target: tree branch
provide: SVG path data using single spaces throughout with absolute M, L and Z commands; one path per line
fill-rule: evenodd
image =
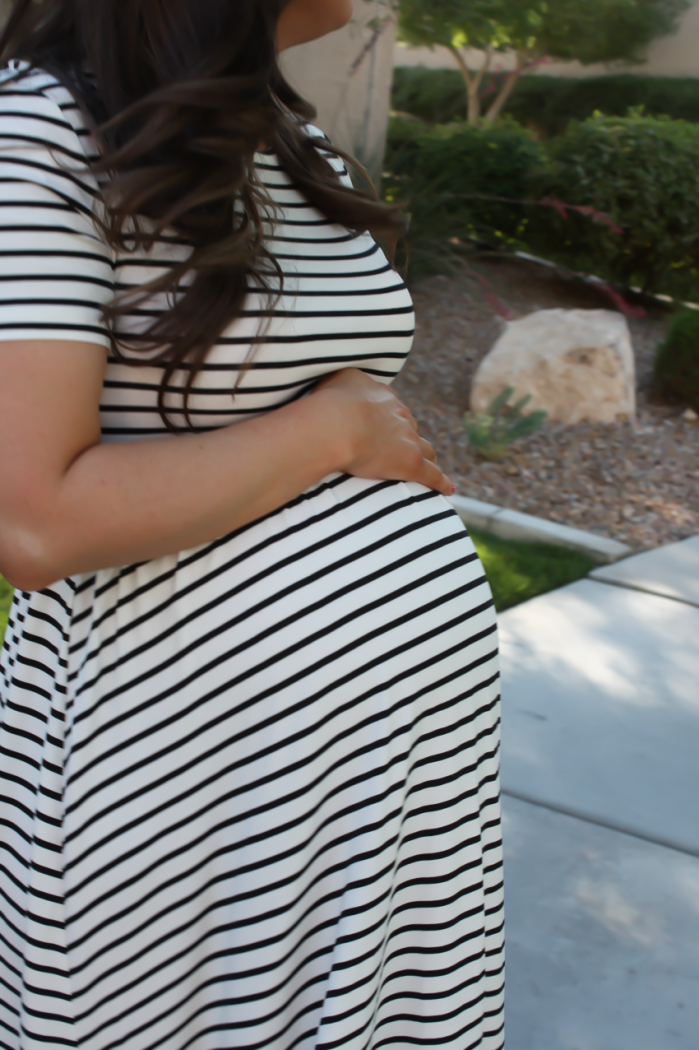
M 496 98 L 490 107 L 484 119 L 486 124 L 492 124 L 501 112 L 523 73 L 526 67 L 529 56 L 524 50 L 517 51 L 517 58 L 515 70 L 510 73 Z
M 477 123 L 481 115 L 479 91 L 484 77 L 488 71 L 492 60 L 493 50 L 491 45 L 486 46 L 483 63 L 477 74 L 472 73 L 468 67 L 466 61 L 459 48 L 452 44 L 445 45 L 455 58 L 467 86 L 468 106 L 468 120 L 471 125 Z
M 493 48 L 490 43 L 486 48 L 484 54 L 484 60 L 482 66 L 475 79 L 475 85 L 476 89 L 479 89 L 485 76 L 489 69 L 491 64 L 493 53 Z
M 456 60 L 463 77 L 470 91 L 475 79 L 468 67 L 463 56 L 462 55 L 459 48 L 452 44 L 447 45 L 443 45 L 452 53 Z

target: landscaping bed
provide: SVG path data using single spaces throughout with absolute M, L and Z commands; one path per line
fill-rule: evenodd
M 482 254 L 471 260 L 472 273 L 428 278 L 411 287 L 419 320 L 414 351 L 394 387 L 417 417 L 424 436 L 434 443 L 442 464 L 462 494 L 619 540 L 641 551 L 699 533 L 699 425 L 684 420 L 681 407 L 660 402 L 651 389 L 652 367 L 657 346 L 663 337 L 671 312 L 662 304 L 647 306 L 646 317 L 629 319 L 637 366 L 638 417 L 636 426 L 628 424 L 563 426 L 545 424 L 537 433 L 518 442 L 503 462 L 482 462 L 470 449 L 461 421 L 469 406 L 471 377 L 503 328 L 492 296 L 515 317 L 545 308 L 608 308 L 611 304 L 591 287 L 562 278 L 553 271 L 512 257 Z

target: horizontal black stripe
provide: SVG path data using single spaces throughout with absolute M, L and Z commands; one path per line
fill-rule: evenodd
M 82 274 L 78 275 L 60 274 L 38 274 L 34 273 L 28 274 L 22 273 L 12 274 L 0 275 L 0 282 L 15 282 L 30 281 L 33 283 L 44 281 L 51 282 L 67 282 L 75 284 L 94 284 L 112 290 L 116 289 L 113 281 L 108 281 L 92 275 Z M 90 304 L 95 307 L 95 301 Z
M 43 209 L 53 211 L 74 213 L 75 209 L 69 204 L 59 200 L 50 202 L 38 200 L 0 200 L 0 208 L 17 209 L 25 207 L 33 210 L 38 209 Z M 6 231 L 10 229 L 14 229 L 23 231 L 27 229 L 32 229 L 33 227 L 20 226 L 10 227 L 3 224 L 0 229 Z M 66 228 L 60 225 L 50 227 L 51 230 L 63 230 Z M 8 181 L 0 178 L 0 183 Z
M 5 306 L 30 306 L 34 307 L 47 306 L 52 306 L 67 307 L 74 306 L 83 309 L 94 310 L 96 306 L 95 302 L 88 300 L 72 299 L 67 297 L 61 299 L 39 298 L 4 299 L 2 305 Z M 13 327 L 9 324 L 4 327 Z
M 331 291 L 316 291 L 303 288 L 295 289 L 292 295 L 296 298 L 309 297 L 350 297 L 355 296 L 362 297 L 388 294 L 400 291 L 407 291 L 406 285 L 402 282 L 398 284 L 389 285 L 378 287 L 364 288 L 360 291 L 349 289 L 345 290 L 341 289 L 334 289 Z M 247 292 L 264 292 L 264 290 L 258 288 L 250 287 Z M 382 273 L 390 271 L 390 266 L 380 271 Z M 306 278 L 310 275 L 304 275 Z
M 84 259 L 99 265 L 113 265 L 107 257 L 98 253 L 75 249 L 71 250 L 62 249 L 58 250 L 30 250 L 26 249 L 18 250 L 10 250 L 0 249 L 0 258 L 43 258 Z M 80 281 L 79 274 L 71 278 Z M 50 278 L 48 274 L 41 275 Z
M 240 313 L 241 318 L 253 318 L 306 319 L 344 318 L 363 317 L 382 317 L 386 316 L 414 314 L 413 306 L 402 307 L 387 307 L 382 309 L 307 311 L 284 310 L 276 308 L 268 309 L 244 310 Z M 135 308 L 129 312 L 128 317 L 158 317 L 161 311 L 154 308 Z M 18 302 L 28 301 L 41 303 L 41 300 L 19 300 Z M 61 300 L 46 300 L 50 303 L 60 303 Z M 94 305 L 89 303 L 84 304 L 76 303 L 76 305 Z M 62 300 L 68 304 L 69 300 Z
M 75 133 L 75 130 L 70 122 L 50 116 L 44 112 L 33 109 L 31 114 L 21 110 L 13 110 L 8 107 L 2 107 L 2 117 L 18 118 L 24 121 L 28 119 L 59 127 L 71 133 Z M 4 86 L 1 85 L 3 99 L 7 97 L 11 94 L 15 97 L 22 97 L 26 94 L 22 92 L 10 93 L 5 90 Z M 37 92 L 35 97 L 41 97 Z
M 107 334 L 106 328 L 92 325 L 72 323 L 67 323 L 63 324 L 55 322 L 51 323 L 44 323 L 36 322 L 18 323 L 0 323 L 0 330 L 35 331 L 43 331 L 52 330 L 64 332 L 70 331 L 74 332 L 89 333 L 103 337 Z
M 35 177 L 41 182 L 40 175 L 49 176 L 49 185 L 56 175 L 95 199 L 98 192 L 68 169 L 55 165 L 50 165 L 34 160 L 30 160 L 25 157 L 19 158 L 9 156 L 7 151 L 0 152 L 0 167 L 5 164 L 22 168 L 26 168 L 35 173 Z M 86 210 L 78 200 L 70 198 L 77 210 Z M 27 182 L 32 181 L 25 176 L 23 179 L 17 176 L 16 182 Z M 59 192 L 61 195 L 67 191 L 59 191 L 51 185 L 52 192 Z M 53 144 L 49 144 L 50 148 L 54 148 Z

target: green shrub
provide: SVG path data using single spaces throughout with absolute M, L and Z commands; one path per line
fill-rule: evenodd
M 593 209 L 610 217 L 624 230 L 623 235 L 580 214 L 570 213 L 564 218 L 553 209 L 537 209 L 526 234 L 533 251 L 625 286 L 684 297 L 694 296 L 699 285 L 699 125 L 633 113 L 625 118 L 596 116 L 582 123 L 573 123 L 566 133 L 548 144 L 548 162 L 531 194 Z
M 395 68 L 392 97 L 392 107 L 397 112 L 411 114 L 429 123 L 446 123 L 466 117 L 467 104 L 464 80 L 458 70 L 444 69 L 431 70 L 423 67 Z
M 565 78 L 524 75 L 513 93 L 506 110 L 512 117 L 527 126 L 535 128 L 545 137 L 552 137 L 563 133 L 572 120 L 584 121 L 599 111 L 609 116 L 626 116 L 630 109 L 642 108 L 648 116 L 668 116 L 673 119 L 699 122 L 699 78 L 650 77 L 631 74 L 620 74 L 593 78 Z
M 670 324 L 665 341 L 659 349 L 655 363 L 655 378 L 657 387 L 664 395 L 669 396 L 699 411 L 699 310 L 687 309 L 675 315 Z
M 510 118 L 503 118 L 491 127 L 471 126 L 464 122 L 430 126 L 417 120 L 394 118 L 390 128 L 385 187 L 388 199 L 402 201 L 413 215 L 409 240 L 413 262 L 412 276 L 453 267 L 448 240 L 479 240 L 498 247 L 523 248 L 573 269 L 600 276 L 611 283 L 693 300 L 699 295 L 699 124 L 654 117 L 635 111 L 624 117 L 595 116 L 581 123 L 573 122 L 564 134 L 543 144 Z M 546 198 L 556 206 L 545 207 L 531 204 Z
M 622 74 L 597 77 L 569 78 L 527 74 L 520 79 L 505 108 L 505 112 L 524 126 L 535 129 L 538 135 L 548 138 L 563 133 L 571 120 L 585 120 L 598 112 L 613 116 L 625 116 L 631 108 L 642 107 L 649 116 L 665 116 L 699 123 L 699 78 L 652 77 L 634 74 Z M 444 123 L 465 117 L 466 99 L 463 78 L 456 69 L 434 70 L 416 67 L 395 69 L 392 106 L 395 110 L 414 115 L 429 123 Z M 498 78 L 493 75 L 485 81 L 484 88 L 487 92 Z
M 462 121 L 433 127 L 395 118 L 391 122 L 384 186 L 387 198 L 403 202 L 411 214 L 410 240 L 413 272 L 440 268 L 443 262 L 443 247 L 437 249 L 435 258 L 430 263 L 430 252 L 434 253 L 434 246 L 452 239 L 484 238 L 495 243 L 519 243 L 524 214 L 521 205 L 482 198 L 491 196 L 518 201 L 526 194 L 532 173 L 542 162 L 542 148 L 529 133 L 513 122 L 503 120 L 491 128 L 473 127 Z

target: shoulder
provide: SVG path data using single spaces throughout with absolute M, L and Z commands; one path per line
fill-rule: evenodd
M 14 61 L 0 71 L 0 167 L 5 177 L 14 173 L 19 178 L 44 184 L 60 192 L 94 197 L 98 188 L 96 182 L 87 169 L 95 154 L 93 143 L 78 104 L 69 90 L 49 72 L 29 66 L 26 62 Z
M 29 121 L 43 121 L 46 125 L 45 131 L 50 138 L 54 137 L 53 127 L 78 135 L 87 130 L 78 105 L 68 88 L 48 72 L 31 66 L 27 63 L 14 60 L 0 71 L 0 114 L 24 117 Z
M 4 143 L 14 140 L 43 145 L 68 155 L 74 161 L 85 162 L 88 158 L 90 137 L 80 107 L 68 88 L 45 70 L 32 67 L 25 62 L 10 62 L 6 68 L 0 70 L 0 118 Z
M 319 151 L 337 173 L 340 177 L 340 181 L 349 188 L 353 188 L 350 176 L 344 161 L 336 152 L 331 141 L 323 131 L 314 125 L 307 123 L 302 126 L 307 135 L 317 141 L 314 143 Z

